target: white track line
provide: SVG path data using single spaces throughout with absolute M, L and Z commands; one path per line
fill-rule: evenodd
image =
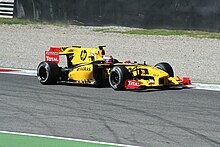
M 16 74 L 22 75 L 33 76 L 37 76 L 37 71 L 35 70 L 21 70 L 21 71 L 17 73 L 13 73 Z
M 216 84 L 207 84 L 197 83 L 193 83 L 191 87 L 195 89 L 206 90 L 216 91 L 220 91 L 220 85 Z
M 37 76 L 37 71 L 35 70 L 30 70 L 26 69 L 28 70 L 23 69 L 11 68 L 6 68 L 0 67 L 0 73 L 4 73 L 13 74 L 22 75 L 33 76 Z M 10 70 L 12 71 L 1 71 L 1 69 Z
M 62 137 L 51 136 L 43 135 L 34 134 L 24 133 L 16 132 L 4 131 L 0 131 L 0 133 L 6 134 L 19 135 L 25 136 L 40 137 L 54 139 L 67 140 L 72 141 L 76 141 L 88 143 L 100 144 L 107 145 L 111 145 L 125 147 L 141 147 L 139 146 L 126 145 L 122 144 L 111 143 L 103 142 L 94 141 L 79 139 L 68 138 Z

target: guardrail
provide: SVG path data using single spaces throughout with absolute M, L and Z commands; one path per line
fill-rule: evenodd
M 0 18 L 13 18 L 14 8 L 14 0 L 0 0 Z

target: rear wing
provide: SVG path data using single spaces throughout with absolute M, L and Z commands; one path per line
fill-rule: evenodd
M 59 55 L 63 55 L 72 54 L 74 53 L 72 49 L 67 49 L 70 48 L 81 48 L 81 46 L 74 45 L 76 46 L 66 47 L 50 47 L 49 51 L 45 51 L 45 61 L 52 61 L 56 63 L 57 64 L 59 63 L 60 59 Z
M 56 63 L 57 64 L 59 63 L 60 59 L 59 55 L 67 55 L 69 58 L 70 56 L 70 62 L 71 60 L 72 64 L 77 64 L 85 62 L 89 62 L 98 60 L 102 60 L 104 55 L 105 55 L 105 51 L 104 49 L 105 45 L 101 45 L 94 48 L 81 48 L 81 46 L 62 47 L 50 47 L 49 51 L 45 51 L 45 61 L 52 61 Z
M 45 51 L 45 61 L 52 61 L 56 63 L 57 64 L 58 64 L 60 60 L 59 55 L 60 48 L 54 47 L 50 47 L 50 50 L 49 51 Z

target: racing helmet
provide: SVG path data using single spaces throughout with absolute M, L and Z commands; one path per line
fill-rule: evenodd
M 114 58 L 110 55 L 105 55 L 103 58 L 103 59 L 105 62 L 106 63 L 114 63 Z

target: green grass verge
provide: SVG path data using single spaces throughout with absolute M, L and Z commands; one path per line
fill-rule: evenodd
M 4 133 L 0 133 L 0 147 L 120 147 L 125 147 L 125 145 L 119 145 L 103 144 L 90 142 L 73 140 L 60 139 L 43 137 L 33 136 L 23 135 L 19 135 Z
M 10 24 L 8 25 L 13 24 L 20 24 L 24 25 L 31 24 L 42 24 L 46 25 L 50 23 L 45 22 L 33 21 L 25 20 L 13 18 L 14 19 L 8 18 L 0 18 L 0 24 Z
M 170 36 L 185 36 L 199 38 L 205 38 L 216 39 L 220 39 L 220 33 L 215 33 L 199 31 L 183 30 L 175 30 L 157 29 L 138 29 L 126 31 L 120 31 L 108 28 L 104 29 L 95 29 L 94 31 L 98 32 L 109 33 L 117 33 L 128 34 L 145 35 L 153 35 Z
M 14 19 L 10 18 L 0 18 L 0 24 L 9 24 L 7 25 L 18 24 L 24 25 L 33 24 L 47 25 L 51 25 L 65 27 L 69 26 L 68 24 L 56 23 L 52 23 L 41 21 L 33 21 L 20 19 L 12 18 Z

